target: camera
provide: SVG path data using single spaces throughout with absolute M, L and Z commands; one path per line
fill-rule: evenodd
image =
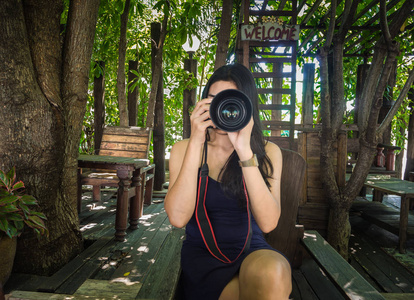
M 245 127 L 249 122 L 252 116 L 252 103 L 249 97 L 244 93 L 238 90 L 232 89 L 223 90 L 214 97 L 210 105 L 210 117 L 216 127 L 221 130 L 228 132 L 234 132 L 239 131 Z

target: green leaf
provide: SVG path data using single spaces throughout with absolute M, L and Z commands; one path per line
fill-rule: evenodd
M 7 195 L 9 196 L 2 197 L 0 200 L 0 207 L 2 206 L 9 205 L 15 202 L 19 199 L 19 197 L 15 195 Z
M 5 206 L 1 207 L 0 205 L 0 212 L 3 213 L 11 213 L 19 211 L 19 210 L 16 206 L 12 205 L 7 205 L 9 206 Z
M 24 224 L 26 224 L 22 221 L 14 221 L 14 225 L 18 231 L 22 231 L 24 227 Z
M 12 186 L 13 182 L 15 182 L 16 178 L 15 167 L 11 168 L 7 174 L 7 178 L 6 178 L 8 181 L 7 186 L 10 187 Z
M 44 213 L 33 211 L 31 211 L 31 215 L 35 216 L 39 216 L 38 217 L 43 219 L 47 219 L 47 218 L 44 214 Z
M 23 217 L 21 215 L 17 214 L 9 214 L 7 218 L 7 220 L 12 221 L 16 221 L 20 222 L 23 221 Z
M 24 204 L 20 204 L 19 206 L 22 211 L 23 211 L 25 218 L 28 218 L 29 214 L 30 216 L 30 211 L 29 207 Z
M 21 201 L 26 205 L 37 205 L 37 201 L 33 196 L 29 195 L 22 195 L 20 198 Z
M 1 169 L 0 171 L 0 189 L 1 187 L 5 187 L 7 186 L 6 183 L 7 176 Z
M 13 186 L 12 189 L 15 190 L 19 189 L 24 188 L 24 183 L 21 181 L 16 182 Z
M 20 235 L 20 234 L 16 227 L 10 226 L 8 229 L 7 235 L 12 238 L 12 237 Z
M 0 230 L 6 232 L 8 229 L 8 221 L 4 219 L 0 219 Z
M 29 227 L 34 228 L 45 228 L 45 225 L 43 220 L 37 216 L 30 216 L 25 222 Z

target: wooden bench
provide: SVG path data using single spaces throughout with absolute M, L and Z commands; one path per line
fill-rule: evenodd
M 102 140 L 99 151 L 99 155 L 122 157 L 127 157 L 139 159 L 148 159 L 149 148 L 152 130 L 150 128 L 130 127 L 105 127 L 103 133 Z M 99 170 L 95 170 L 87 172 L 81 174 L 81 185 L 93 185 L 93 197 L 94 201 L 100 201 L 101 198 L 100 193 L 101 186 L 118 186 L 119 181 L 116 175 L 116 172 L 111 172 Z M 152 164 L 141 170 L 141 182 L 139 183 L 142 187 L 141 192 L 141 199 L 144 199 L 144 203 L 148 205 L 151 204 L 153 185 L 153 181 L 155 169 L 155 165 Z M 78 199 L 78 209 L 80 212 L 80 203 Z
M 302 243 L 306 249 L 326 274 L 336 285 L 339 291 L 348 299 L 385 299 L 382 295 L 363 278 L 346 260 L 335 251 L 317 231 L 305 231 L 305 234 Z

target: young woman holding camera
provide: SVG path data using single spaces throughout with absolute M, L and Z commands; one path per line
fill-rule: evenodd
M 282 156 L 279 147 L 272 143 L 264 141 L 258 109 L 258 96 L 253 76 L 247 68 L 239 64 L 231 64 L 217 69 L 208 81 L 203 94 L 204 99 L 197 103 L 191 117 L 191 135 L 189 139 L 178 142 L 172 148 L 170 160 L 170 185 L 164 204 L 171 224 L 176 227 L 186 227 L 186 239 L 183 244 L 181 256 L 183 292 L 186 299 L 288 299 L 292 288 L 290 264 L 283 255 L 267 244 L 263 236 L 263 232 L 269 232 L 276 227 L 281 213 L 280 202 L 280 179 L 282 167 Z M 233 132 L 217 129 L 210 118 L 210 102 L 220 91 L 234 89 L 244 92 L 250 98 L 253 105 L 252 118 L 243 129 Z M 208 163 L 208 172 L 201 171 Z

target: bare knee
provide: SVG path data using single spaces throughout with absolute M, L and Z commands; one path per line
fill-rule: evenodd
M 291 271 L 289 263 L 283 256 L 276 252 L 269 250 L 261 250 L 252 253 L 246 258 L 241 267 L 240 274 L 240 299 L 280 299 L 287 300 L 292 289 L 291 276 Z
M 219 298 L 219 300 L 232 300 L 239 299 L 239 279 L 238 275 L 235 275 L 233 278 L 226 286 L 223 290 Z

